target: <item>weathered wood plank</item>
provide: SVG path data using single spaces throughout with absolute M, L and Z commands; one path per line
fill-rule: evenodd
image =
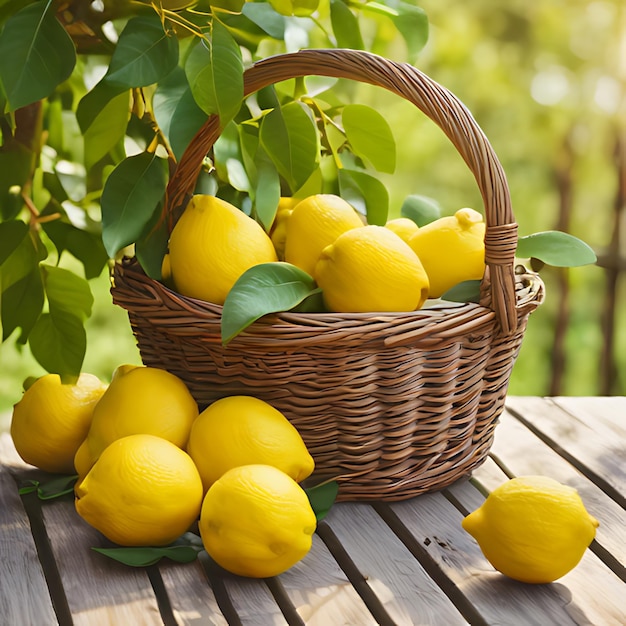
M 445 594 L 428 575 L 420 564 L 371 506 L 363 504 L 338 504 L 332 510 L 326 520 L 387 611 L 397 624 L 428 624 L 441 623 L 449 626 L 468 623 Z
M 30 529 L 29 521 L 18 494 L 16 483 L 8 468 L 20 465 L 8 433 L 2 433 L 0 437 L 0 617 L 1 623 L 28 626 L 52 625 L 58 623 Z
M 198 561 L 188 564 L 163 563 L 159 567 L 176 622 L 182 626 L 226 626 L 228 622 L 220 610 L 213 592 Z
M 372 615 L 318 534 L 313 536 L 313 547 L 305 558 L 278 578 L 291 599 L 298 613 L 308 626 L 324 626 L 331 623 L 338 626 L 357 624 L 364 626 L 377 623 Z
M 505 412 L 497 429 L 492 451 L 516 475 L 540 474 L 548 476 L 578 489 L 589 511 L 601 521 L 596 538 L 599 543 L 606 546 L 618 559 L 623 557 L 626 547 L 626 513 L 594 485 L 515 419 Z M 567 611 L 576 610 L 586 621 L 578 623 L 601 624 L 608 626 L 622 626 L 626 621 L 626 612 L 624 608 L 625 584 L 588 549 L 580 564 L 568 574 L 551 585 L 541 585 L 536 588 L 555 589 L 563 598 L 567 598 Z M 496 468 L 495 464 L 489 462 L 474 471 L 474 476 L 490 491 L 507 480 L 507 476 Z
M 584 398 L 568 399 L 562 398 L 546 400 L 532 397 L 515 397 L 508 400 L 508 406 L 534 427 L 543 433 L 578 461 L 583 463 L 626 498 L 626 417 L 623 399 L 621 403 L 622 419 L 618 418 L 619 405 L 616 401 L 604 402 L 611 398 L 600 398 L 593 404 Z M 607 415 L 614 415 L 608 420 Z
M 86 523 L 77 514 L 72 501 L 60 500 L 44 504 L 43 508 L 44 518 L 75 626 L 91 626 L 117 624 L 131 624 L 139 626 L 159 626 L 163 624 L 152 587 L 145 570 L 125 566 L 93 551 L 90 547 L 111 547 L 102 535 Z

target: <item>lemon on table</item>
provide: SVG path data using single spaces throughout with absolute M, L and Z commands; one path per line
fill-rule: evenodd
M 334 243 L 324 249 L 316 266 L 314 277 L 322 291 L 325 303 L 331 311 L 341 312 L 412 311 L 422 307 L 427 297 L 429 286 L 428 278 L 420 260 L 407 243 L 389 229 L 381 226 L 368 225 L 350 230 L 339 236 Z
M 46 471 L 54 473 L 74 473 L 74 457 L 89 429 L 94 408 L 108 386 L 93 375 L 83 372 L 74 384 L 63 384 L 58 374 L 47 374 L 37 379 L 24 393 L 20 401 L 14 406 L 10 429 L 11 434 L 16 450 L 24 461 Z
M 579 495 L 575 489 L 543 476 L 527 476 L 511 479 L 493 491 L 479 508 L 464 518 L 461 526 L 476 539 L 484 555 L 497 570 L 509 577 L 526 583 L 548 583 L 562 577 L 576 566 L 595 536 L 598 521 L 588 513 Z
M 404 217 L 400 217 L 388 221 L 384 226 L 394 232 L 407 243 L 414 233 L 419 230 L 419 226 L 411 219 Z
M 256 464 L 274 465 L 299 483 L 311 474 L 314 468 L 314 461 L 297 430 L 282 413 L 266 402 L 254 397 L 237 395 L 219 399 L 202 411 L 191 427 L 187 450 L 198 468 L 206 490 L 228 470 L 241 465 Z
M 453 216 L 443 217 L 421 227 L 417 231 L 409 240 L 409 244 L 420 259 L 428 275 L 430 283 L 429 298 L 438 298 L 448 290 L 460 282 L 481 279 L 484 273 L 484 246 L 485 224 L 481 214 L 470 208 L 459 209 Z
M 142 433 L 155 435 L 166 439 L 182 449 L 186 446 L 192 423 L 198 414 L 198 407 L 183 381 L 173 374 L 161 369 L 141 366 L 121 365 L 115 372 L 108 388 L 101 398 L 93 412 L 93 416 L 86 438 L 76 453 L 74 463 L 79 476 L 84 476 L 105 448 L 115 440 L 128 435 Z
M 137 434 L 118 439 L 105 449 L 84 479 L 75 488 L 76 497 L 75 506 L 79 515 L 110 540 L 120 545 L 130 546 L 167 545 L 184 533 L 198 517 L 201 508 L 203 492 L 201 480 L 196 467 L 188 454 L 172 443 L 162 438 L 146 434 Z
M 249 268 L 261 263 L 277 261 L 276 253 L 270 237 L 256 221 L 228 202 L 213 196 L 194 195 L 171 233 L 169 244 L 169 262 L 172 281 L 177 291 L 184 295 L 221 305 L 237 279 Z
M 285 261 L 297 266 L 312 276 L 318 259 L 323 249 L 328 245 L 334 242 L 337 237 L 348 230 L 363 226 L 363 220 L 352 206 L 340 197 L 332 194 L 317 194 L 308 197 L 295 205 L 287 222 L 287 227 L 285 247 Z
M 243 576 L 261 578 L 279 575 L 303 558 L 310 550 L 312 543 L 312 535 L 316 527 L 316 517 L 305 492 L 293 479 L 275 467 L 267 465 L 247 465 L 234 468 L 225 473 L 208 491 L 203 502 L 200 516 L 199 529 L 206 551 L 217 563 L 230 572 Z

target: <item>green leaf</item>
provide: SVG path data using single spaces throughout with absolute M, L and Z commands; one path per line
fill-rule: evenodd
M 45 290 L 48 301 L 50 313 L 54 316 L 60 316 L 71 315 L 83 321 L 90 317 L 94 299 L 87 281 L 71 271 L 62 268 L 49 265 L 42 265 Z
M 185 533 L 181 538 L 169 546 L 159 547 L 134 547 L 112 548 L 91 548 L 95 551 L 128 566 L 139 567 L 145 567 L 156 564 L 164 557 L 179 563 L 189 563 L 196 560 L 198 553 L 204 549 L 200 538 L 192 533 Z
M 251 267 L 235 283 L 228 294 L 223 307 L 221 327 L 222 343 L 226 344 L 251 324 L 266 314 L 289 310 L 296 306 L 315 289 L 315 283 L 312 277 L 296 266 L 283 262 L 270 262 Z
M 330 9 L 331 24 L 336 38 L 338 48 L 346 48 L 364 50 L 365 46 L 361 33 L 358 19 L 343 0 L 331 0 Z
M 255 208 L 256 216 L 268 233 L 274 220 L 280 197 L 280 182 L 278 173 L 273 163 L 266 158 L 259 158 L 257 161 L 257 185 L 255 191 Z
M 7 20 L 0 35 L 0 81 L 3 85 L 7 100 L 12 111 L 49 96 L 57 86 L 70 76 L 76 63 L 76 53 L 73 42 L 54 14 L 50 2 L 40 1 L 25 7 Z
M 212 35 L 210 43 L 202 40 L 193 48 L 185 64 L 185 70 L 195 101 L 206 114 L 218 114 L 222 129 L 239 112 L 243 99 L 243 62 L 240 48 L 226 27 L 214 20 L 212 24 Z
M 120 88 L 100 82 L 80 101 L 77 111 L 77 118 L 84 137 L 84 153 L 85 167 L 89 170 L 124 138 L 130 115 L 130 90 L 125 89 L 120 92 Z
M 170 75 L 158 84 L 153 99 L 153 109 L 156 121 L 160 129 L 166 137 L 175 156 L 179 160 L 189 143 L 206 119 L 206 115 L 196 103 L 182 68 L 176 68 Z
M 45 313 L 39 317 L 28 338 L 29 346 L 34 357 L 40 365 L 49 372 L 59 373 L 63 377 L 77 377 L 80 373 L 86 349 L 86 334 L 81 319 L 62 310 L 54 312 Z
M 323 520 L 330 510 L 336 499 L 339 488 L 337 481 L 331 481 L 316 486 L 305 488 L 304 490 L 308 497 L 312 508 L 316 516 L 318 522 Z
M 32 271 L 38 267 L 39 262 L 46 258 L 48 253 L 38 234 L 26 228 L 26 232 L 20 227 L 12 226 L 6 229 L 5 225 L 20 223 L 19 220 L 0 224 L 0 251 L 6 246 L 10 253 L 0 266 L 0 290 L 5 291 L 12 285 L 28 275 Z M 21 237 L 17 237 L 15 241 L 9 241 L 5 238 L 12 232 Z
M 167 250 L 169 235 L 167 221 L 164 220 L 157 226 L 158 221 L 160 217 L 160 210 L 155 213 L 155 218 L 149 228 L 147 233 L 137 240 L 135 248 L 135 253 L 141 266 L 148 276 L 156 280 L 161 280 L 163 259 Z
M 101 200 L 103 233 L 103 242 L 108 253 L 112 259 L 122 248 L 135 242 L 140 238 L 151 221 L 164 194 L 167 181 L 167 162 L 151 153 L 145 152 L 126 159 L 119 164 L 108 177 L 104 187 Z
M 468 280 L 457 284 L 441 295 L 441 299 L 454 302 L 468 302 L 479 303 L 480 299 L 480 280 Z
M 21 328 L 21 333 L 18 339 L 19 344 L 25 344 L 28 336 L 42 311 L 44 303 L 44 289 L 40 271 L 38 267 L 34 267 L 31 272 L 4 291 L 0 300 L 2 329 L 2 341 L 6 340 L 17 327 Z
M 260 130 L 260 138 L 261 144 L 276 166 L 279 173 L 287 182 L 292 192 L 297 191 L 307 180 L 318 166 L 320 143 L 317 128 L 308 111 L 307 107 L 298 102 L 291 102 L 283 107 L 273 110 L 263 117 Z
M 285 18 L 273 10 L 269 3 L 263 2 L 246 2 L 243 7 L 242 11 L 243 15 L 260 28 L 271 37 L 281 40 L 284 39 L 285 29 Z
M 420 227 L 432 222 L 441 217 L 441 209 L 439 204 L 435 199 L 420 195 L 414 194 L 406 197 L 401 207 L 401 216 L 408 218 L 415 222 Z
M 108 71 L 104 80 L 108 83 L 128 88 L 149 86 L 156 83 L 170 73 L 176 66 L 178 62 L 178 41 L 175 36 L 166 34 L 160 19 L 155 15 L 134 17 L 130 19 L 121 33 L 109 65 Z
M 352 148 L 354 154 L 370 162 L 375 169 L 381 172 L 390 173 L 395 172 L 396 158 L 396 144 L 390 126 L 383 116 L 374 109 L 368 106 L 359 104 L 353 104 L 343 107 L 342 119 L 344 130 Z
M 29 493 L 36 492 L 39 499 L 44 501 L 58 498 L 74 493 L 74 488 L 78 475 L 63 475 L 42 483 L 36 480 L 27 480 L 19 490 L 19 495 L 24 495 Z
M 365 172 L 344 168 L 339 170 L 338 175 L 340 194 L 344 199 L 367 216 L 367 223 L 382 226 L 386 224 L 388 217 L 389 196 L 386 188 L 381 181 Z
M 548 265 L 559 267 L 572 267 L 596 263 L 597 258 L 594 251 L 588 244 L 569 234 L 559 231 L 543 231 L 519 238 L 516 255 L 521 258 L 536 258 Z
M 6 261 L 19 246 L 22 241 L 27 235 L 29 231 L 28 225 L 24 222 L 20 220 L 10 220 L 12 221 L 0 222 L 0 266 Z

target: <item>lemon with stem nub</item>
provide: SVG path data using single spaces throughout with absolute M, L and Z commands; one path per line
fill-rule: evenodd
M 575 489 L 545 476 L 527 476 L 511 479 L 493 491 L 479 508 L 464 518 L 462 524 L 464 529 L 475 538 L 485 556 L 496 569 L 510 578 L 529 583 L 548 583 L 562 577 L 576 566 L 595 536 L 598 521 L 588 513 L 579 495 Z

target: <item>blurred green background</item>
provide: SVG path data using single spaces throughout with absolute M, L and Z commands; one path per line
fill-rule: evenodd
M 511 379 L 511 395 L 579 395 L 624 394 L 626 389 L 626 222 L 624 192 L 626 140 L 626 8 L 622 0 L 545 0 L 541 3 L 513 0 L 498 6 L 486 0 L 463 3 L 453 0 L 423 0 L 420 4 L 429 16 L 431 28 L 429 41 L 416 65 L 459 97 L 472 112 L 493 145 L 507 174 L 520 235 L 551 229 L 565 230 L 589 243 L 600 256 L 600 265 L 561 271 L 546 267 L 541 273 L 547 287 L 547 300 L 530 319 L 525 340 Z M 391 195 L 392 216 L 398 215 L 401 203 L 408 193 L 436 197 L 447 214 L 466 205 L 481 209 L 481 199 L 469 170 L 438 128 L 411 105 L 380 89 L 358 84 L 354 101 L 370 104 L 385 113 L 398 143 L 398 170 L 391 176 L 381 176 Z M 88 346 L 84 369 L 108 381 L 114 368 L 121 363 L 139 363 L 139 357 L 125 312 L 111 304 L 107 274 L 91 282 L 96 301 L 93 315 L 87 324 Z M 19 354 L 11 339 L 0 347 L 0 430 L 7 425 L 12 405 L 20 399 L 23 379 L 45 373 L 25 349 Z M 400 61 L 406 56 L 402 41 L 377 34 L 375 52 Z

